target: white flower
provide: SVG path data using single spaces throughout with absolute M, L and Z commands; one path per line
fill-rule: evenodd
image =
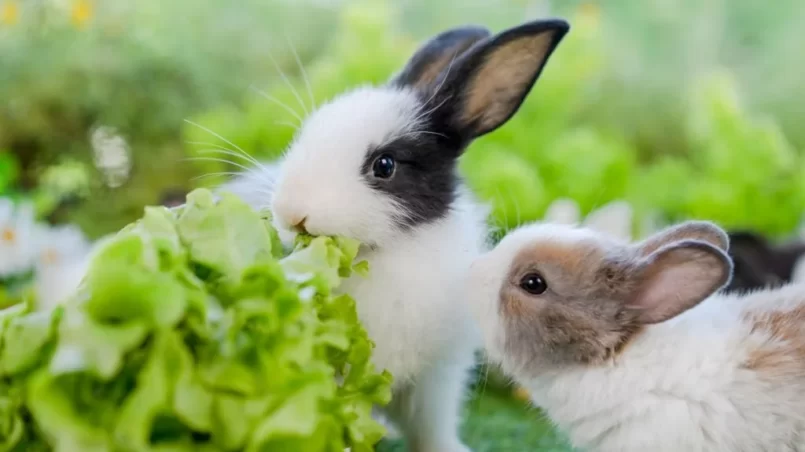
M 96 167 L 101 170 L 105 177 L 107 185 L 114 188 L 123 184 L 129 177 L 132 165 L 131 152 L 128 144 L 124 138 L 116 132 L 114 128 L 102 126 L 96 128 L 91 132 L 90 139 L 94 154 L 94 158 Z
M 36 252 L 38 248 L 38 230 L 34 217 L 34 210 L 32 204 L 23 204 L 15 208 L 14 204 L 8 198 L 0 198 L 0 278 L 12 276 L 27 272 L 34 267 Z
M 56 266 L 64 263 L 73 261 L 77 258 L 83 258 L 88 252 L 90 248 L 90 244 L 82 232 L 77 226 L 70 225 L 48 228 L 43 230 L 40 236 L 40 246 L 37 255 L 37 268 L 44 268 Z
M 78 228 L 74 226 L 60 226 L 43 230 L 42 238 L 37 256 L 35 288 L 40 309 L 49 309 L 63 302 L 74 293 L 85 274 L 89 261 L 91 247 L 89 242 Z

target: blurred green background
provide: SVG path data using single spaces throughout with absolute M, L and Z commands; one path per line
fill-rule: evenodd
M 572 28 L 517 116 L 504 127 L 476 142 L 461 163 L 469 184 L 495 208 L 493 221 L 502 231 L 524 221 L 539 219 L 552 201 L 563 196 L 576 200 L 584 214 L 613 200 L 626 200 L 634 207 L 636 232 L 640 235 L 646 218 L 667 222 L 690 218 L 712 219 L 725 227 L 751 229 L 776 238 L 791 235 L 801 222 L 805 205 L 805 82 L 805 61 L 801 50 L 805 8 L 803 0 L 606 0 L 498 0 L 454 2 L 443 0 L 193 0 L 139 0 L 135 2 L 88 0 L 0 0 L 0 196 L 34 201 L 39 218 L 54 224 L 77 224 L 91 239 L 112 232 L 140 216 L 144 205 L 175 201 L 191 188 L 219 184 L 243 162 L 194 159 L 211 156 L 207 149 L 240 149 L 260 159 L 276 158 L 290 141 L 307 97 L 306 74 L 317 104 L 356 84 L 385 81 L 425 38 L 455 25 L 478 23 L 497 31 L 535 17 L 558 16 L 570 20 Z M 482 378 L 469 409 L 464 432 L 478 451 L 564 450 L 540 416 Z M 400 447 L 390 442 L 383 450 Z

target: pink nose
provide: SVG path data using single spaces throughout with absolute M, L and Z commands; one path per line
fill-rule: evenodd
M 305 223 L 308 217 L 304 216 L 305 217 L 294 217 L 290 223 L 292 229 L 293 229 L 298 233 L 308 233 L 305 227 Z
M 278 220 L 286 227 L 302 233 L 306 232 L 306 223 L 308 216 L 304 209 L 284 198 L 275 198 L 275 201 L 272 207 L 272 209 Z
M 297 232 L 306 232 L 305 225 L 306 220 L 307 222 L 307 216 L 301 213 L 292 211 L 293 212 L 277 211 L 278 217 L 281 221 L 287 228 L 295 230 Z

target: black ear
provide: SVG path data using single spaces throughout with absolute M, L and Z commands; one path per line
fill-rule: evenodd
M 767 272 L 771 271 L 769 267 L 770 262 L 774 260 L 774 251 L 770 243 L 762 236 L 753 232 L 745 231 L 733 231 L 729 233 L 730 241 L 729 254 L 734 257 L 751 264 L 751 267 Z
M 739 253 L 737 254 L 730 254 L 734 264 L 733 277 L 728 287 L 728 290 L 746 290 L 761 289 L 773 286 L 782 282 L 777 276 L 763 267 L 763 263 L 752 259 L 751 256 L 745 256 Z
M 436 83 L 438 90 L 432 102 L 442 105 L 437 113 L 456 132 L 467 141 L 490 132 L 501 126 L 515 114 L 540 75 L 549 57 L 570 28 L 567 22 L 557 19 L 534 21 L 508 30 L 477 43 L 458 58 L 449 71 L 444 71 Z
M 729 232 L 730 244 L 731 242 L 730 248 L 734 248 L 749 249 L 765 253 L 769 253 L 770 246 L 767 240 L 763 236 L 750 231 L 738 230 Z
M 740 230 L 730 232 L 730 242 L 729 253 L 734 262 L 734 277 L 729 290 L 740 290 L 759 289 L 776 286 L 786 281 L 785 271 L 780 272 L 781 264 L 786 267 L 777 248 L 761 235 L 751 231 Z
M 451 63 L 474 44 L 489 37 L 490 33 L 487 29 L 477 26 L 464 26 L 443 32 L 429 40 L 417 50 L 402 70 L 392 78 L 390 83 L 397 86 L 405 86 L 426 89 L 434 83 L 440 75 L 447 70 Z

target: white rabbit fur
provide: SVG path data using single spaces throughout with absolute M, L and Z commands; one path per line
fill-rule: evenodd
M 470 262 L 485 249 L 487 208 L 475 201 L 456 175 L 457 160 L 472 140 L 499 127 L 513 115 L 533 85 L 549 55 L 569 29 L 565 21 L 553 20 L 528 23 L 493 36 L 480 27 L 462 27 L 445 32 L 430 40 L 414 54 L 408 65 L 385 86 L 359 88 L 340 96 L 313 112 L 305 121 L 283 159 L 278 164 L 257 168 L 221 188 L 239 195 L 257 209 L 270 209 L 282 241 L 289 245 L 300 228 L 314 235 L 343 235 L 362 241 L 361 257 L 369 262 L 370 276 L 349 278 L 339 289 L 355 297 L 359 317 L 376 345 L 372 360 L 381 369 L 388 369 L 394 377 L 393 400 L 384 410 L 405 435 L 411 452 L 458 452 L 468 450 L 457 437 L 460 403 L 480 338 L 468 308 L 461 298 Z
M 805 284 L 791 285 L 779 289 L 728 295 L 717 291 L 730 278 L 726 234 L 712 224 L 691 222 L 667 229 L 635 245 L 590 230 L 561 225 L 531 225 L 512 232 L 495 249 L 474 263 L 468 293 L 481 324 L 488 355 L 530 392 L 533 399 L 579 449 L 602 452 L 782 452 L 805 451 Z M 612 320 L 606 316 L 629 316 L 628 307 L 621 311 L 594 310 L 626 295 L 646 280 L 639 273 L 675 251 L 678 255 L 647 274 L 663 275 L 653 289 L 657 302 L 669 305 L 659 317 L 622 330 L 624 319 Z M 527 267 L 544 273 L 548 289 L 540 295 L 514 294 L 517 268 Z M 616 291 L 602 290 L 600 286 L 608 274 L 620 275 Z M 607 265 L 624 266 L 626 273 L 602 272 Z M 517 341 L 532 340 L 518 348 Z

